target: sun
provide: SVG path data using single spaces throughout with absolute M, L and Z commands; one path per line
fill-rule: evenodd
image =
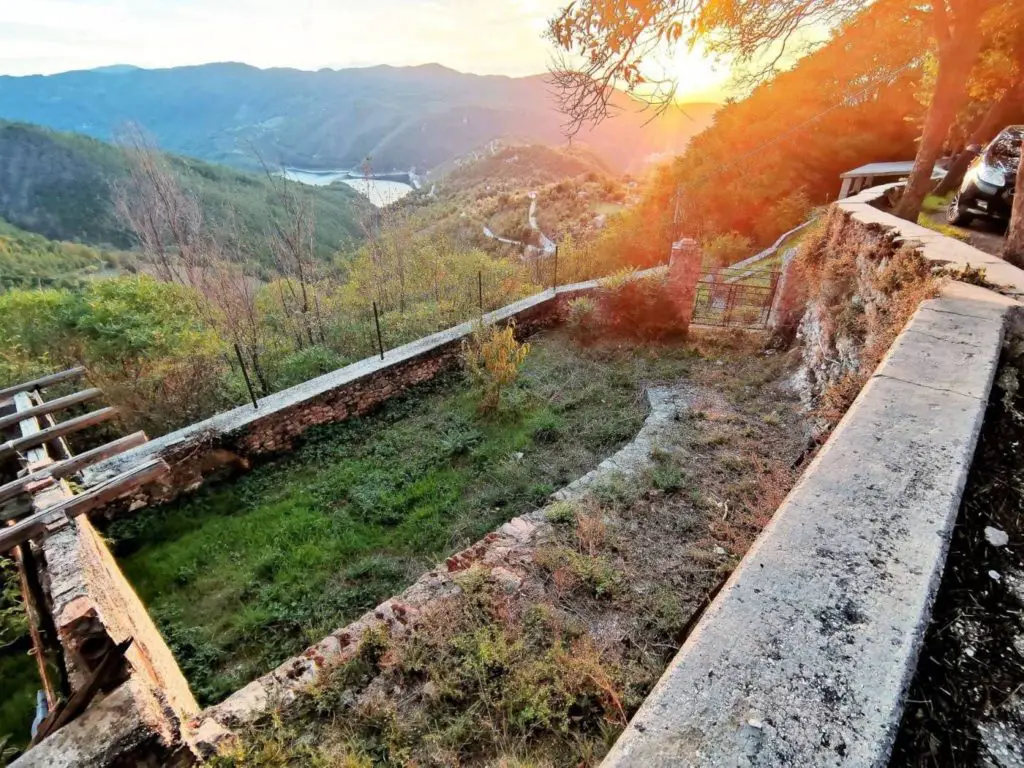
M 705 100 L 714 101 L 723 101 L 728 94 L 728 84 L 731 76 L 728 63 L 714 60 L 698 45 L 692 49 L 682 46 L 677 46 L 674 51 L 668 52 L 654 63 L 654 67 L 662 66 L 665 76 L 672 80 L 676 87 L 676 101 L 689 102 Z

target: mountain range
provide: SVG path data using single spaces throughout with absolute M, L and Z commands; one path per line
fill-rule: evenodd
M 29 122 L 110 141 L 124 123 L 135 122 L 153 135 L 164 150 L 243 168 L 258 166 L 258 155 L 271 164 L 310 169 L 358 168 L 368 157 L 375 171 L 411 170 L 425 173 L 498 138 L 556 145 L 565 143 L 562 118 L 543 75 L 519 78 L 465 74 L 437 65 L 309 71 L 279 68 L 265 70 L 242 64 L 222 63 L 154 70 L 120 66 L 45 76 L 0 77 L 0 118 Z M 690 138 L 711 124 L 719 104 L 691 103 L 656 117 L 623 94 L 613 99 L 616 115 L 575 138 L 620 172 L 637 170 L 654 155 L 681 152 Z

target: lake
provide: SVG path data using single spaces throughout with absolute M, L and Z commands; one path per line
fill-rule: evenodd
M 333 170 L 315 171 L 291 168 L 286 168 L 283 173 L 290 180 L 313 186 L 326 186 L 339 181 L 348 185 L 369 199 L 372 204 L 378 207 L 383 207 L 398 200 L 413 191 L 413 186 L 400 182 L 380 179 L 350 178 L 346 170 Z

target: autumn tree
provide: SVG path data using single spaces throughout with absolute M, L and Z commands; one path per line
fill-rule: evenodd
M 250 362 L 264 395 L 273 391 L 260 360 L 264 344 L 263 329 L 258 317 L 256 283 L 243 267 L 249 259 L 237 226 L 228 226 L 226 231 L 214 231 L 205 219 L 199 199 L 182 185 L 180 177 L 150 139 L 138 127 L 129 126 L 118 139 L 128 158 L 128 176 L 114 187 L 115 207 L 120 220 L 136 237 L 144 255 L 154 266 L 158 277 L 166 282 L 179 284 L 189 289 L 184 295 L 192 299 L 199 314 L 210 327 L 220 329 Z
M 581 0 L 565 7 L 549 24 L 549 36 L 569 56 L 582 64 L 562 64 L 552 73 L 571 132 L 608 116 L 613 91 L 620 87 L 633 94 L 644 94 L 662 109 L 674 100 L 674 90 L 646 73 L 645 64 L 661 49 L 681 45 L 691 48 L 700 43 L 709 54 L 730 58 L 749 81 L 769 80 L 813 28 L 834 28 L 852 19 L 871 5 L 870 0 L 651 0 L 635 3 L 618 0 Z M 922 201 L 932 187 L 931 174 L 958 111 L 966 98 L 966 78 L 982 45 L 981 19 L 997 0 L 933 0 L 924 4 L 906 0 L 902 5 L 906 15 L 921 14 L 926 21 L 936 58 L 936 76 L 912 173 L 897 209 L 898 216 L 916 220 Z
M 959 134 L 960 141 L 950 142 L 962 146 L 934 193 L 943 196 L 959 187 L 971 162 L 976 155 L 966 148 L 986 144 L 1009 122 L 1024 119 L 1024 0 L 1007 0 L 987 14 L 982 25 L 984 39 L 982 52 L 968 82 L 969 103 L 963 108 L 953 132 Z

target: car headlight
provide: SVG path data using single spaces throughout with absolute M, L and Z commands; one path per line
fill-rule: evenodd
M 993 186 L 1002 187 L 1006 181 L 1004 172 L 1000 169 L 986 164 L 983 161 L 978 168 L 978 179 Z

